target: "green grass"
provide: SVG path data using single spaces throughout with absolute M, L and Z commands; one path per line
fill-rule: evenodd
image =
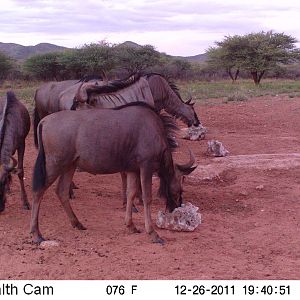
M 271 95 L 273 96 L 283 94 L 291 95 L 291 97 L 299 97 L 300 93 L 300 81 L 290 80 L 263 80 L 259 86 L 255 86 L 252 80 L 240 80 L 233 84 L 229 81 L 203 82 L 198 81 L 180 82 L 178 85 L 182 94 L 185 99 L 191 94 L 194 100 L 202 101 L 214 98 L 222 98 L 228 101 L 244 101 L 252 97 L 257 97 L 267 95 Z
M 22 100 L 25 105 L 26 105 L 30 112 L 32 111 L 34 104 L 34 98 L 35 90 L 42 84 L 41 82 L 29 81 L 6 81 L 0 85 L 0 96 L 5 96 L 7 91 L 9 90 L 13 90 L 16 95 L 18 99 Z
M 247 101 L 248 98 L 268 95 L 277 96 L 275 95 L 285 94 L 292 98 L 300 97 L 300 80 L 269 80 L 267 79 L 262 81 L 259 86 L 255 86 L 252 80 L 239 80 L 233 84 L 228 80 L 211 82 L 197 81 L 183 81 L 177 82 L 181 94 L 183 99 L 187 99 L 191 94 L 195 101 L 209 101 L 209 99 L 222 98 L 225 102 L 234 101 Z M 14 91 L 18 98 L 24 102 L 30 111 L 32 111 L 34 103 L 34 97 L 35 91 L 43 82 L 31 81 L 5 81 L 0 86 L 0 96 L 4 96 L 7 91 L 11 89 Z

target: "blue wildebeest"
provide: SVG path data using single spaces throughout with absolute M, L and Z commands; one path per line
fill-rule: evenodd
M 36 131 L 39 121 L 46 116 L 53 113 L 63 110 L 69 110 L 73 104 L 73 100 L 79 86 L 83 83 L 88 82 L 93 85 L 101 84 L 103 80 L 106 83 L 106 77 L 104 73 L 100 76 L 86 76 L 79 80 L 67 80 L 58 82 L 54 81 L 50 82 L 44 84 L 36 90 L 34 99 L 35 105 L 33 115 L 34 138 L 36 147 L 37 147 L 37 133 Z
M 151 106 L 141 102 L 133 102 L 115 109 L 101 109 L 70 111 L 62 111 L 45 117 L 38 126 L 39 152 L 34 168 L 33 181 L 33 203 L 32 208 L 31 231 L 33 235 L 33 241 L 37 243 L 44 241 L 39 229 L 38 219 L 40 203 L 43 195 L 50 185 L 58 178 L 56 192 L 73 226 L 79 229 L 85 229 L 74 213 L 68 199 L 69 186 L 77 167 L 92 174 L 109 174 L 126 171 L 128 179 L 127 183 L 128 193 L 125 222 L 130 232 L 138 232 L 132 220 L 132 204 L 137 191 L 137 181 L 141 183 L 145 214 L 145 227 L 153 242 L 164 243 L 153 228 L 150 209 L 152 198 L 152 175 L 156 171 L 160 179 L 160 196 L 166 200 L 166 205 L 170 212 L 182 204 L 182 191 L 181 180 L 182 174 L 192 172 L 194 168 L 187 168 L 181 165 L 174 164 L 171 151 L 175 144 L 172 131 L 176 126 L 170 117 L 157 114 Z
M 136 73 L 124 79 L 111 81 L 104 85 L 95 85 L 87 83 L 81 85 L 74 99 L 74 104 L 73 108 L 88 103 L 91 107 L 102 108 L 112 108 L 131 102 L 138 101 L 142 101 L 154 106 L 157 111 L 161 111 L 163 109 L 168 113 L 176 118 L 180 119 L 189 126 L 193 125 L 197 127 L 201 124 L 197 115 L 194 109 L 194 103 L 191 102 L 191 98 L 185 102 L 183 100 L 176 85 L 172 82 L 160 74 L 156 73 L 151 73 L 143 75 Z
M 2 116 L 0 123 L 0 212 L 5 209 L 6 193 L 9 188 L 11 180 L 11 173 L 14 172 L 18 174 L 21 188 L 21 198 L 24 209 L 30 209 L 30 207 L 24 185 L 24 174 L 23 163 L 25 148 L 25 139 L 29 132 L 30 128 L 30 116 L 25 106 L 16 98 L 14 93 L 11 90 L 7 95 L 5 99 L 1 99 L 0 104 L 0 113 Z M 18 162 L 13 156 L 17 150 Z
M 168 80 L 162 75 L 155 73 L 150 73 L 142 76 L 141 74 L 137 73 L 124 79 L 111 81 L 104 85 L 95 85 L 87 83 L 80 86 L 74 100 L 74 105 L 72 109 L 89 107 L 90 108 L 113 108 L 130 102 L 143 101 L 154 107 L 156 111 L 160 111 L 163 109 L 171 115 L 180 119 L 189 126 L 199 126 L 200 122 L 196 113 L 190 99 L 184 103 L 175 84 Z M 126 186 L 127 186 L 125 173 L 121 173 L 122 181 L 122 192 L 123 206 L 126 206 Z M 191 157 L 189 166 L 192 166 L 195 159 Z M 141 200 L 140 193 L 138 193 L 137 197 Z
M 45 111 L 43 116 L 59 110 L 70 109 L 99 108 L 112 108 L 133 102 L 145 102 L 151 105 L 158 111 L 164 109 L 170 114 L 182 120 L 188 125 L 199 126 L 200 122 L 194 110 L 193 105 L 190 101 L 184 102 L 181 97 L 176 86 L 171 82 L 166 80 L 162 75 L 154 73 L 143 75 L 137 73 L 126 78 L 107 82 L 106 76 L 102 82 L 85 81 L 74 83 L 66 89 L 64 85 L 64 90 L 58 94 L 55 90 L 61 90 L 60 86 L 64 83 L 51 83 L 54 89 L 44 88 L 42 90 L 44 97 L 40 94 L 36 95 L 36 106 L 35 111 Z M 121 172 L 122 182 L 122 192 L 123 204 L 125 207 L 126 201 L 126 174 Z M 34 122 L 35 141 L 37 146 L 37 138 L 36 129 L 39 122 Z M 71 184 L 70 191 L 70 199 L 74 195 Z M 39 120 L 39 118 L 34 118 L 34 120 Z M 71 101 L 73 104 L 71 108 Z

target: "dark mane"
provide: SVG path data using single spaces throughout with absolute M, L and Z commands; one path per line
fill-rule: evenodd
M 130 102 L 123 105 L 111 108 L 113 110 L 120 110 L 127 107 L 135 106 L 144 107 L 149 109 L 155 112 L 156 112 L 154 108 L 155 107 L 153 107 L 147 103 L 145 102 L 139 101 L 141 102 Z
M 101 94 L 112 93 L 116 92 L 120 90 L 130 86 L 137 82 L 141 77 L 140 73 L 136 73 L 124 79 L 120 79 L 111 81 L 107 84 L 102 86 L 97 86 L 91 87 L 87 89 L 87 93 L 88 97 L 93 93 Z
M 6 129 L 7 123 L 7 118 L 8 114 L 10 114 L 14 106 L 18 101 L 14 93 L 15 92 L 10 91 L 8 92 L 7 93 L 6 100 L 3 108 L 2 117 L 0 121 L 0 151 L 1 153 L 2 145 Z
M 179 94 L 179 89 L 176 84 L 172 81 L 170 77 L 167 77 L 159 73 L 152 72 L 150 73 L 145 73 L 143 76 L 147 78 L 147 79 L 152 76 L 159 76 L 165 79 L 170 87 L 180 100 L 184 103 L 185 103 L 181 97 L 180 92 Z
M 127 107 L 137 106 L 139 107 L 143 107 L 151 110 L 158 115 L 163 123 L 167 140 L 168 145 L 171 151 L 176 148 L 177 148 L 178 145 L 175 138 L 176 133 L 179 129 L 176 124 L 174 118 L 162 112 L 157 112 L 154 107 L 144 102 L 131 102 L 124 105 L 112 108 L 112 110 L 120 110 Z
M 171 213 L 176 207 L 176 206 L 174 202 L 170 188 L 171 183 L 171 179 L 174 175 L 174 165 L 172 156 L 170 151 L 166 150 L 165 150 L 161 159 L 160 168 L 158 172 L 158 175 L 160 179 L 160 183 L 158 193 L 159 197 L 162 197 L 166 199 L 166 207 Z
M 99 80 L 103 81 L 104 78 L 102 76 L 96 75 L 86 75 L 82 77 L 77 83 L 82 82 L 88 82 L 92 80 Z

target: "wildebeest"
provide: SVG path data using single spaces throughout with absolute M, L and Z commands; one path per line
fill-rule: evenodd
M 111 81 L 104 85 L 100 85 L 96 86 L 88 83 L 81 86 L 74 100 L 75 106 L 85 103 L 89 104 L 91 107 L 104 108 L 110 108 L 119 106 L 130 102 L 139 101 L 144 101 L 151 105 L 154 100 L 154 106 L 157 111 L 161 111 L 163 109 L 171 115 L 182 120 L 182 121 L 189 126 L 193 125 L 197 127 L 201 124 L 190 99 L 185 102 L 183 101 L 176 85 L 160 74 L 156 73 L 149 73 L 142 76 L 139 72 L 124 79 Z M 146 84 L 142 80 L 146 80 L 152 96 L 149 95 L 149 91 Z M 143 82 L 143 86 L 139 83 Z
M 31 228 L 34 242 L 39 243 L 43 240 L 38 223 L 38 215 L 42 196 L 50 185 L 59 177 L 56 192 L 73 226 L 79 229 L 85 229 L 74 213 L 68 199 L 70 182 L 71 183 L 76 167 L 92 174 L 110 174 L 125 171 L 128 175 L 128 197 L 125 221 L 127 228 L 132 232 L 138 232 L 132 220 L 132 205 L 137 189 L 137 180 L 141 182 L 145 213 L 145 227 L 153 242 L 164 243 L 154 229 L 152 224 L 150 207 L 152 199 L 152 174 L 157 171 L 160 181 L 160 196 L 166 199 L 166 206 L 171 211 L 182 204 L 182 193 L 181 180 L 182 174 L 190 173 L 196 167 L 192 168 L 174 164 L 171 151 L 175 144 L 172 131 L 176 126 L 170 117 L 159 115 L 147 103 L 137 103 L 131 103 L 115 109 L 102 109 L 71 111 L 62 111 L 45 117 L 38 126 L 39 152 L 34 168 L 33 181 L 33 198 Z
M 113 108 L 129 102 L 143 101 L 151 105 L 158 111 L 164 109 L 170 114 L 182 120 L 189 126 L 199 126 L 200 122 L 194 110 L 193 105 L 190 100 L 185 103 L 181 97 L 176 86 L 171 82 L 166 80 L 162 75 L 155 73 L 150 73 L 142 76 L 140 73 L 136 73 L 124 79 L 111 81 L 106 84 L 98 85 L 97 86 L 87 83 L 80 86 L 74 100 L 73 109 L 86 107 L 93 108 Z M 121 173 L 122 183 L 122 192 L 123 204 L 125 207 L 127 198 L 126 195 L 126 174 Z M 137 197 L 141 198 L 139 192 Z
M 36 96 L 36 107 L 35 111 L 44 110 L 49 114 L 58 110 L 82 108 L 111 108 L 120 106 L 132 102 L 137 102 L 141 101 L 149 104 L 154 107 L 158 112 L 164 109 L 170 114 L 182 120 L 189 126 L 199 126 L 200 122 L 192 104 L 191 99 L 185 102 L 182 99 L 175 84 L 165 79 L 162 75 L 155 73 L 151 73 L 143 75 L 139 72 L 124 79 L 115 80 L 107 82 L 107 78 L 98 84 L 96 84 L 92 81 L 85 80 L 80 83 L 73 84 L 59 94 L 59 100 L 55 101 L 53 99 L 53 95 L 49 98 L 51 91 L 47 90 L 47 95 L 43 95 L 45 100 L 41 100 L 40 95 Z M 123 203 L 125 206 L 126 200 L 126 189 L 123 187 L 127 185 L 125 174 L 121 174 L 122 178 L 123 188 L 122 193 Z M 39 122 L 35 122 L 34 126 L 35 138 L 35 143 L 37 147 L 37 138 L 36 129 Z M 70 197 L 73 198 L 73 191 L 70 187 Z M 74 105 L 70 105 L 74 98 Z M 53 109 L 46 109 L 48 105 Z M 75 89 L 78 89 L 77 93 L 75 95 Z M 34 120 L 39 120 L 38 118 L 34 117 Z M 51 100 L 54 104 L 50 105 Z
M 36 90 L 34 99 L 35 105 L 33 115 L 34 138 L 36 147 L 37 147 L 37 133 L 36 131 L 39 121 L 46 116 L 53 113 L 66 109 L 70 109 L 73 104 L 73 100 L 78 88 L 82 83 L 89 82 L 96 85 L 103 81 L 107 81 L 104 73 L 100 76 L 86 76 L 79 80 L 67 80 L 58 82 L 54 81 L 50 82 L 44 84 Z
M 170 114 L 180 119 L 189 126 L 193 125 L 197 127 L 201 124 L 190 99 L 184 103 L 176 85 L 160 74 L 154 73 L 146 74 L 142 76 L 139 72 L 124 79 L 111 81 L 108 83 L 104 72 L 100 78 L 102 82 L 90 80 L 92 78 L 84 78 L 81 82 L 76 80 L 70 80 L 59 82 L 50 82 L 45 84 L 38 89 L 35 95 L 34 126 L 35 143 L 37 147 L 37 136 L 36 131 L 39 121 L 45 116 L 58 111 L 77 107 L 81 103 L 87 103 L 91 106 L 103 108 L 111 108 L 135 101 L 143 101 L 154 106 L 157 111 L 164 109 Z M 77 99 L 73 102 L 76 90 L 77 90 Z M 107 88 L 99 88 L 105 84 Z
M 0 212 L 5 209 L 6 193 L 9 188 L 11 180 L 11 173 L 16 172 L 20 181 L 21 191 L 21 198 L 24 209 L 30 209 L 30 207 L 24 185 L 24 174 L 23 163 L 25 148 L 25 139 L 29 132 L 30 128 L 30 116 L 25 106 L 18 100 L 13 92 L 9 91 L 4 99 L 2 98 L 0 102 L 0 112 L 2 116 L 0 123 Z M 18 162 L 13 156 L 17 150 Z

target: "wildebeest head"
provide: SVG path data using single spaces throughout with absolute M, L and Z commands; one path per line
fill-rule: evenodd
M 186 106 L 185 104 L 186 115 L 189 116 L 188 119 L 188 126 L 191 127 L 193 125 L 197 127 L 201 124 L 200 120 L 199 120 L 197 115 L 194 109 L 194 106 L 195 102 L 192 102 L 192 98 L 190 95 L 190 98 L 185 102 Z
M 196 169 L 197 165 L 194 165 L 195 161 L 195 157 L 190 150 L 190 158 L 188 163 L 184 164 L 174 164 L 174 176 L 171 177 L 169 184 L 169 188 L 165 188 L 164 177 L 160 176 L 161 180 L 160 188 L 159 192 L 160 196 L 166 198 L 166 205 L 167 209 L 171 212 L 176 208 L 181 206 L 182 202 L 183 184 L 184 176 L 189 174 Z
M 5 207 L 6 197 L 6 193 L 9 189 L 11 181 L 11 173 L 15 168 L 17 164 L 17 161 L 12 157 L 10 160 L 9 164 L 1 164 L 0 167 L 0 212 L 4 211 Z
M 82 82 L 78 88 L 73 100 L 73 104 L 71 108 L 71 110 L 76 110 L 79 105 L 81 109 L 90 108 L 89 97 L 87 90 L 98 86 L 103 86 L 108 84 L 108 81 L 106 76 L 102 78 L 104 79 L 102 80 L 82 81 Z

